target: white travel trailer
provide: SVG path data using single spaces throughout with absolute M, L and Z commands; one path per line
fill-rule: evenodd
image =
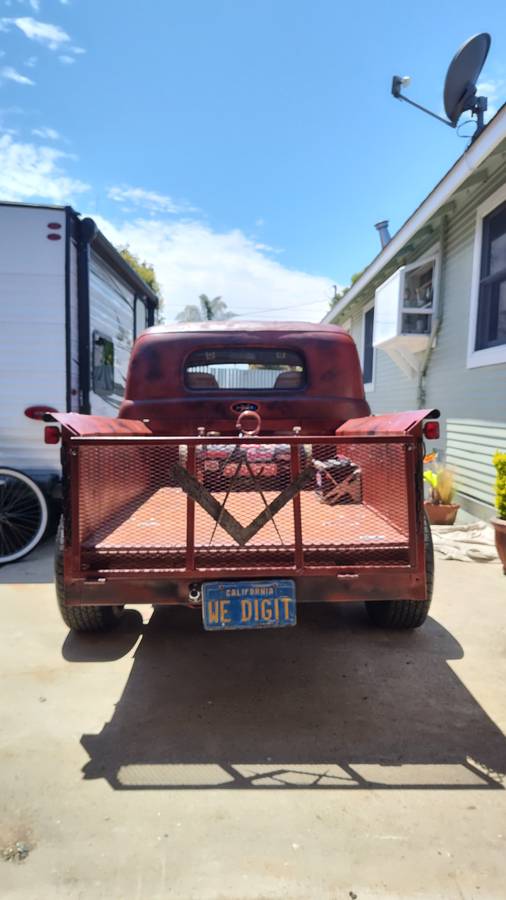
M 121 403 L 130 351 L 136 335 L 154 322 L 158 298 L 101 233 L 91 218 L 82 218 L 70 207 L 40 206 L 0 202 L 0 564 L 16 560 L 31 550 L 40 540 L 57 509 L 60 493 L 59 435 L 53 426 L 45 427 L 42 418 L 46 411 L 67 411 L 113 415 Z

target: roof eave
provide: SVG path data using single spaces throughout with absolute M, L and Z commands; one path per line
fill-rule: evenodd
M 372 261 L 360 277 L 323 319 L 322 323 L 332 323 L 335 319 L 368 285 L 381 270 L 430 219 L 450 198 L 458 188 L 506 136 L 506 104 L 504 104 L 483 130 L 479 137 L 466 150 L 431 192 L 395 234 L 390 241 Z

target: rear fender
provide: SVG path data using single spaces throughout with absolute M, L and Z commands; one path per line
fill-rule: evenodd
M 44 417 L 44 421 L 55 421 L 62 425 L 72 436 L 115 435 L 151 435 L 152 431 L 144 422 L 131 419 L 112 418 L 74 413 L 47 413 Z
M 438 419 L 441 412 L 437 409 L 423 409 L 410 411 L 358 418 L 348 420 L 334 431 L 336 435 L 350 437 L 368 435 L 412 435 L 417 438 L 422 438 L 422 424 L 425 419 Z

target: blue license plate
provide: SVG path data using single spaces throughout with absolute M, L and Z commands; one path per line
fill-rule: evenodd
M 209 630 L 223 630 L 265 628 L 291 626 L 296 624 L 296 601 L 294 580 L 288 579 L 266 581 L 210 582 L 204 584 L 202 588 L 202 610 L 204 629 Z

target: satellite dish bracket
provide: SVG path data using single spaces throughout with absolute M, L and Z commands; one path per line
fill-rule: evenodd
M 409 84 L 410 79 L 393 76 L 391 92 L 395 98 L 406 102 L 436 119 L 455 129 L 459 119 L 464 111 L 470 111 L 472 115 L 476 116 L 476 130 L 471 139 L 473 142 L 484 128 L 484 114 L 488 105 L 486 97 L 476 97 L 476 84 L 487 57 L 492 39 L 488 33 L 483 32 L 468 39 L 459 49 L 451 62 L 446 75 L 444 90 L 444 106 L 447 118 L 441 116 L 405 96 L 401 92 L 403 85 Z
M 451 127 L 456 127 L 447 119 L 442 117 L 425 107 L 405 96 L 401 93 L 402 79 L 400 76 L 393 76 L 391 92 L 396 99 L 402 100 L 428 114 L 438 120 Z

